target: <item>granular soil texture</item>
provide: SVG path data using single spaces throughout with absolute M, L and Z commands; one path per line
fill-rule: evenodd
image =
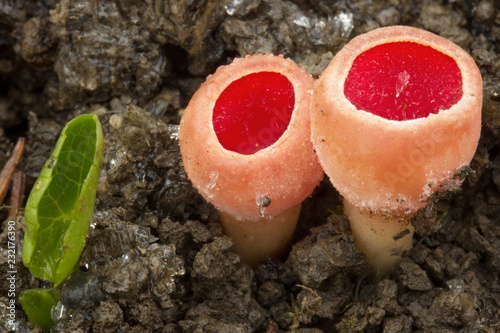
M 26 191 L 27 196 L 66 121 L 82 113 L 97 113 L 104 127 L 104 150 L 94 218 L 81 259 L 80 271 L 70 276 L 60 289 L 60 303 L 54 313 L 54 332 L 268 332 L 386 332 L 496 332 L 500 330 L 500 5 L 497 0 L 452 1 L 366 0 L 338 1 L 310 0 L 225 0 L 221 1 L 151 0 L 61 0 L 13 0 L 0 3 L 0 165 L 4 165 L 18 136 L 27 137 L 26 152 L 18 168 L 27 174 Z M 416 216 L 414 246 L 391 274 L 380 275 L 367 265 L 365 257 L 354 247 L 347 218 L 340 213 L 341 198 L 326 179 L 305 202 L 289 252 L 280 260 L 268 260 L 253 270 L 241 262 L 217 222 L 217 211 L 194 190 L 183 169 L 177 137 L 179 119 L 192 94 L 216 68 L 246 54 L 273 53 L 290 57 L 317 78 L 336 52 L 353 37 L 378 27 L 401 24 L 418 27 L 450 39 L 471 54 L 480 69 L 484 85 L 483 122 L 480 144 L 461 189 L 453 189 Z M 22 263 L 23 219 L 18 220 L 17 291 L 49 286 L 45 281 L 34 279 Z M 0 307 L 7 308 L 7 229 L 5 221 L 0 238 Z M 27 320 L 20 305 L 16 303 L 17 332 L 41 332 Z M 13 330 L 1 311 L 0 332 Z M 0 210 L 0 221 L 8 220 L 6 210 Z

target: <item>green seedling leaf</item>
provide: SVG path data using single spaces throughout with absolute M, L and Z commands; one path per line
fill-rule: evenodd
M 93 214 L 99 167 L 102 153 L 102 128 L 96 115 L 83 115 L 74 119 L 66 125 L 61 134 L 52 154 L 41 171 L 28 199 L 25 210 L 26 229 L 22 255 L 24 263 L 35 277 L 45 279 L 57 286 L 71 273 L 79 267 L 79 258 L 84 246 L 86 236 Z
M 19 300 L 30 322 L 42 327 L 47 332 L 54 325 L 51 316 L 51 310 L 58 302 L 59 298 L 58 291 L 54 289 L 31 289 L 20 292 Z

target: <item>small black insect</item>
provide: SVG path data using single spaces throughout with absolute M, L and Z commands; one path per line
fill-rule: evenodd
M 404 237 L 409 234 L 410 234 L 410 230 L 408 229 L 406 229 L 402 231 L 401 232 L 394 236 L 393 237 L 394 241 L 396 241 Z

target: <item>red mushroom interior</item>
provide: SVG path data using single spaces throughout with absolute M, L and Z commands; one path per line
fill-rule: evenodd
M 220 143 L 224 148 L 242 154 L 252 154 L 271 145 L 277 141 L 288 127 L 294 107 L 295 99 L 294 90 L 292 84 L 284 75 L 273 72 L 257 72 L 242 77 L 232 82 L 219 96 L 214 106 L 212 119 L 215 132 Z
M 435 114 L 442 110 L 447 110 L 459 101 L 462 96 L 462 76 L 457 64 L 453 58 L 428 46 L 412 42 L 395 42 L 378 45 L 360 54 L 354 61 L 346 79 L 344 87 L 344 93 L 347 99 L 359 110 L 363 110 L 390 120 L 396 120 L 401 121 L 427 117 L 431 114 Z

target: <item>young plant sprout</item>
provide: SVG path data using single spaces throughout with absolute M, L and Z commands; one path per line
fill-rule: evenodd
M 301 202 L 310 195 L 323 176 L 323 171 L 317 160 L 310 138 L 309 106 L 313 88 L 313 79 L 292 61 L 283 57 L 268 54 L 249 56 L 235 60 L 229 65 L 220 67 L 196 92 L 185 111 L 180 124 L 179 137 L 181 152 L 185 170 L 193 184 L 203 196 L 217 208 L 224 231 L 234 242 L 236 251 L 249 265 L 254 266 L 265 257 L 281 255 L 292 236 L 300 211 Z
M 454 173 L 471 162 L 478 143 L 481 125 L 482 83 L 480 73 L 472 58 L 458 46 L 443 38 L 419 29 L 401 26 L 394 26 L 371 31 L 352 40 L 337 54 L 320 77 L 314 89 L 311 113 L 312 139 L 321 164 L 335 187 L 345 199 L 345 213 L 349 217 L 356 244 L 374 266 L 384 272 L 390 271 L 403 252 L 411 248 L 413 231 L 409 218 L 413 213 L 427 205 L 427 200 L 446 183 L 459 181 L 453 179 Z

